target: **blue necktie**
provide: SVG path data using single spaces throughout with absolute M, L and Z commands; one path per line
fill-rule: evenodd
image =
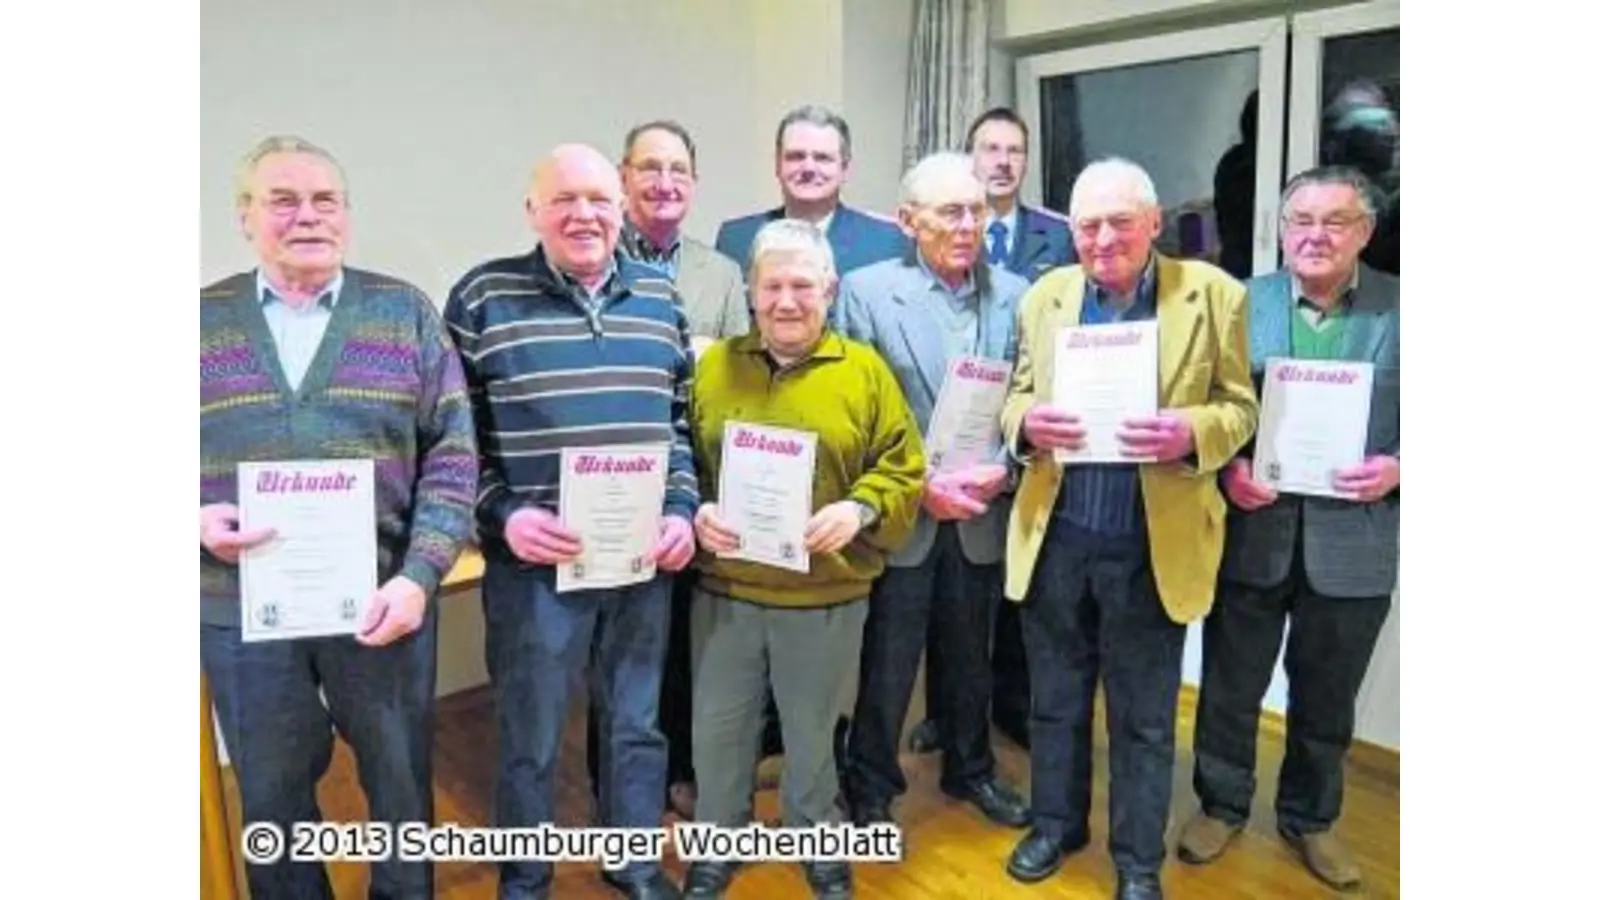
M 1010 254 L 1007 245 L 1007 227 L 1002 221 L 996 220 L 990 224 L 987 230 L 991 240 L 988 258 L 988 262 L 993 265 L 1003 264 Z

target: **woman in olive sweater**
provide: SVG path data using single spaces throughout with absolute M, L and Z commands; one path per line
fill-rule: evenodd
M 696 517 L 701 578 L 693 603 L 692 628 L 695 651 L 693 753 L 699 780 L 698 819 L 732 828 L 749 823 L 763 701 L 769 686 L 776 699 L 787 753 L 781 789 L 784 825 L 803 826 L 837 821 L 838 775 L 831 746 L 843 688 L 858 659 L 870 588 L 891 553 L 910 537 L 926 471 L 919 429 L 892 372 L 874 349 L 828 330 L 825 321 L 838 282 L 829 245 L 819 229 L 803 221 L 778 220 L 761 229 L 752 251 L 751 292 L 757 328 L 750 334 L 713 345 L 697 364 L 690 414 L 703 502 Z M 724 426 L 729 421 L 810 432 L 816 435 L 815 475 L 806 547 L 811 559 L 807 573 L 718 556 L 738 548 L 738 537 L 717 507 Z M 852 876 L 846 862 L 807 862 L 807 877 L 819 897 L 849 897 Z M 734 866 L 728 862 L 695 862 L 685 885 L 690 895 L 714 895 L 727 886 Z

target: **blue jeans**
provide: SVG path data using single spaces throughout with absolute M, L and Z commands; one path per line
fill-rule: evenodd
M 229 759 L 239 784 L 243 822 L 271 821 L 283 828 L 287 840 L 293 822 L 321 820 L 315 788 L 331 762 L 335 728 L 353 749 L 372 821 L 398 824 L 415 820 L 432 824 L 431 759 L 436 671 L 437 611 L 433 605 L 419 630 L 387 646 L 369 649 L 348 637 L 311 638 L 245 644 L 237 626 L 201 625 L 201 652 Z M 324 865 L 283 861 L 246 867 L 251 900 L 333 900 Z M 372 864 L 369 893 L 371 898 L 432 898 L 432 864 L 391 860 Z
M 553 566 L 528 567 L 491 558 L 487 563 L 482 591 L 486 623 L 486 659 L 497 708 L 499 757 L 495 803 L 495 824 L 499 827 L 532 827 L 555 822 L 554 776 L 573 686 L 587 670 L 589 694 L 601 723 L 599 815 L 605 827 L 660 828 L 666 775 L 667 744 L 656 723 L 669 620 L 671 575 L 660 573 L 650 582 L 623 588 L 556 593 Z M 500 898 L 540 897 L 555 874 L 549 862 L 521 861 L 501 864 Z M 640 881 L 659 869 L 658 863 L 635 863 L 616 875 L 622 881 Z

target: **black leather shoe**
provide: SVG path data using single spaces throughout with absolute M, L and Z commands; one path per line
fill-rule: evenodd
M 853 897 L 853 882 L 851 869 L 848 863 L 832 861 L 815 861 L 803 863 L 804 872 L 817 900 L 848 900 Z
M 601 872 L 603 880 L 631 900 L 678 900 L 683 896 L 678 887 L 661 871 L 657 870 L 644 880 L 637 882 L 625 882 L 608 872 Z
M 1117 889 L 1114 900 L 1162 900 L 1163 893 L 1158 874 L 1131 874 L 1119 873 Z
M 1030 823 L 1031 817 L 1028 805 L 1019 794 L 1005 785 L 996 778 L 991 777 L 965 786 L 944 788 L 947 795 L 975 804 L 989 820 L 1010 827 L 1023 827 Z
M 853 802 L 850 807 L 851 821 L 858 826 L 865 827 L 880 823 L 893 823 L 889 804 L 875 801 Z
M 911 732 L 908 741 L 910 750 L 914 753 L 922 755 L 938 752 L 940 748 L 939 739 L 938 725 L 936 720 L 929 718 L 922 721 L 915 726 Z
M 1007 873 L 1016 880 L 1025 883 L 1033 883 L 1043 880 L 1058 871 L 1067 856 L 1087 845 L 1087 839 L 1072 841 L 1060 840 L 1035 828 L 1028 833 L 1012 852 L 1006 867 Z
M 686 877 L 683 896 L 695 898 L 719 898 L 726 890 L 739 864 L 733 861 L 695 861 L 689 866 Z

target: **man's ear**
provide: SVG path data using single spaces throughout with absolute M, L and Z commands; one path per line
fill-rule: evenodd
M 914 223 L 916 209 L 906 204 L 900 204 L 897 208 L 897 224 L 902 232 L 911 240 L 915 242 L 916 234 Z

